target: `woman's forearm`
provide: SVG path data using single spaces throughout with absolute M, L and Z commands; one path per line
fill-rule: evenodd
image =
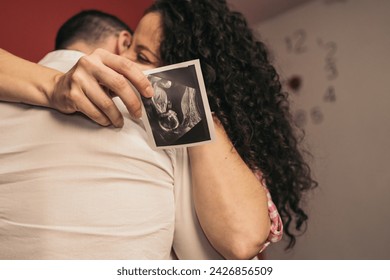
M 22 59 L 0 49 L 0 101 L 17 102 L 49 107 L 64 113 L 70 113 L 79 112 L 83 113 L 94 121 L 104 126 L 112 124 L 118 127 L 123 126 L 123 116 L 112 100 L 112 95 L 119 96 L 132 116 L 141 117 L 141 103 L 130 83 L 136 88 L 141 95 L 148 98 L 153 96 L 153 90 L 147 78 L 136 65 L 125 57 L 118 56 L 103 49 L 97 49 L 92 53 L 79 59 L 75 66 L 67 72 L 63 73 Z M 110 91 L 114 94 L 106 94 Z
M 223 255 L 227 258 L 237 259 L 247 259 L 252 258 L 256 255 L 268 236 L 270 228 L 270 221 L 268 213 L 266 194 L 262 185 L 252 172 L 243 161 L 233 146 L 221 125 L 216 121 L 216 128 L 217 140 L 213 143 L 189 148 L 189 152 L 191 164 L 195 207 L 202 227 L 213 246 Z
M 0 49 L 0 101 L 5 101 L 23 103 L 42 106 L 49 106 L 49 94 L 53 92 L 54 82 L 55 80 L 61 73 L 57 71 L 28 61 L 13 55 L 5 50 Z

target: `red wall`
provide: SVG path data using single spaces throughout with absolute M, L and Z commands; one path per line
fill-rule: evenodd
M 116 15 L 134 29 L 137 23 L 142 16 L 144 9 L 151 4 L 154 0 L 0 0 L 0 47 L 14 54 L 33 61 L 37 61 L 54 48 L 54 42 L 56 33 L 60 26 L 72 15 L 84 9 L 98 9 Z

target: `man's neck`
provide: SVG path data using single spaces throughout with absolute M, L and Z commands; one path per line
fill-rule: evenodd
M 85 43 L 80 41 L 81 42 L 76 42 L 70 45 L 65 49 L 69 50 L 73 50 L 82 52 L 86 54 L 89 54 L 93 52 L 97 47 L 93 47 Z

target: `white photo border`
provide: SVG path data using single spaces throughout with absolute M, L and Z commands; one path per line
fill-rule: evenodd
M 162 149 L 184 147 L 188 147 L 208 143 L 215 142 L 215 131 L 214 124 L 207 96 L 206 90 L 202 73 L 199 59 L 194 60 L 184 62 L 143 71 L 144 74 L 147 75 L 154 74 L 171 70 L 194 66 L 196 74 L 197 81 L 199 88 L 200 92 L 201 102 L 204 108 L 205 118 L 206 124 L 208 131 L 210 139 L 198 140 L 188 143 L 183 144 L 163 145 L 157 143 L 155 138 L 153 134 L 152 127 L 146 112 L 145 106 L 141 97 L 142 109 L 142 120 L 144 124 L 146 131 L 148 135 L 148 140 L 151 146 L 155 149 Z

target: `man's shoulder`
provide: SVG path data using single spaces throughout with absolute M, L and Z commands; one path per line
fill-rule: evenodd
M 45 66 L 62 72 L 66 72 L 74 66 L 81 57 L 85 55 L 84 53 L 79 51 L 73 50 L 56 50 L 51 52 L 50 52 L 43 57 L 43 58 L 37 63 Z

